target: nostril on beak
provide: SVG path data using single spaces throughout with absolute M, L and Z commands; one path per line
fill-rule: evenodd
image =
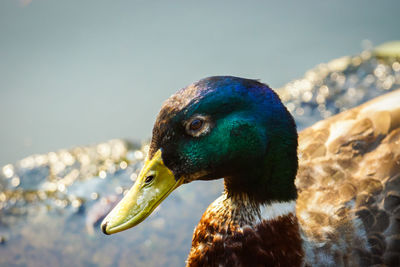
M 107 224 L 109 222 L 106 222 L 102 224 L 101 228 L 103 233 L 107 235 L 109 235 L 106 230 Z

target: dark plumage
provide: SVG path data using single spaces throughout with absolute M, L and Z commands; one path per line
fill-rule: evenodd
M 226 186 L 230 188 L 229 193 L 242 193 L 246 189 L 249 196 L 263 202 L 274 200 L 286 200 L 295 198 L 296 192 L 293 181 L 297 168 L 297 135 L 294 121 L 275 93 L 267 86 L 257 81 L 233 77 L 209 77 L 181 90 L 171 97 L 164 103 L 155 123 L 149 155 L 150 159 L 158 149 L 162 148 L 162 158 L 168 168 L 172 170 L 176 178 L 184 176 L 190 182 L 195 174 L 195 179 L 216 179 L 224 177 Z M 210 117 L 210 122 L 215 128 L 212 133 L 196 138 L 187 134 L 183 124 L 195 114 L 205 114 Z M 289 160 L 285 162 L 281 161 L 282 157 Z M 260 168 L 251 168 L 255 165 L 260 165 Z

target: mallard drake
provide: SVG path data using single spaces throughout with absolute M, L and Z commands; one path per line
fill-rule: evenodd
M 101 227 L 105 234 L 113 234 L 130 228 L 140 223 L 177 187 L 195 180 L 208 180 L 224 178 L 224 193 L 208 207 L 194 231 L 192 246 L 187 261 L 187 266 L 364 266 L 384 264 L 394 266 L 400 262 L 400 90 L 375 99 L 354 109 L 342 113 L 320 122 L 298 134 L 294 120 L 275 92 L 266 85 L 255 80 L 226 76 L 217 76 L 201 80 L 179 91 L 166 100 L 156 120 L 147 160 L 136 182 L 121 201 L 104 220 Z

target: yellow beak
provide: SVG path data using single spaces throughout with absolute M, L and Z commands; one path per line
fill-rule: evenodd
M 176 181 L 174 176 L 170 169 L 165 166 L 162 160 L 161 154 L 161 150 L 158 150 L 151 160 L 146 160 L 145 164 L 140 173 L 138 178 L 133 186 L 120 202 L 117 205 L 107 216 L 103 221 L 101 225 L 102 231 L 106 234 L 112 234 L 126 230 L 138 224 L 148 217 L 157 206 L 176 188 L 183 183 L 183 177 Z

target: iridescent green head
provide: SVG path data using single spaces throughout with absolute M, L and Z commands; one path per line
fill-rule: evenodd
M 107 233 L 117 232 L 133 226 L 142 220 L 177 186 L 196 180 L 225 179 L 225 187 L 228 195 L 244 194 L 255 201 L 261 203 L 277 200 L 285 201 L 297 198 L 294 183 L 297 170 L 297 134 L 294 120 L 275 93 L 266 85 L 254 80 L 225 76 L 206 78 L 179 91 L 165 102 L 155 122 L 147 164 L 138 179 L 128 199 L 124 199 L 104 221 L 103 230 Z M 141 212 L 137 212 L 138 200 L 145 198 L 147 193 L 150 204 L 141 208 Z M 157 166 L 148 162 L 160 162 Z

